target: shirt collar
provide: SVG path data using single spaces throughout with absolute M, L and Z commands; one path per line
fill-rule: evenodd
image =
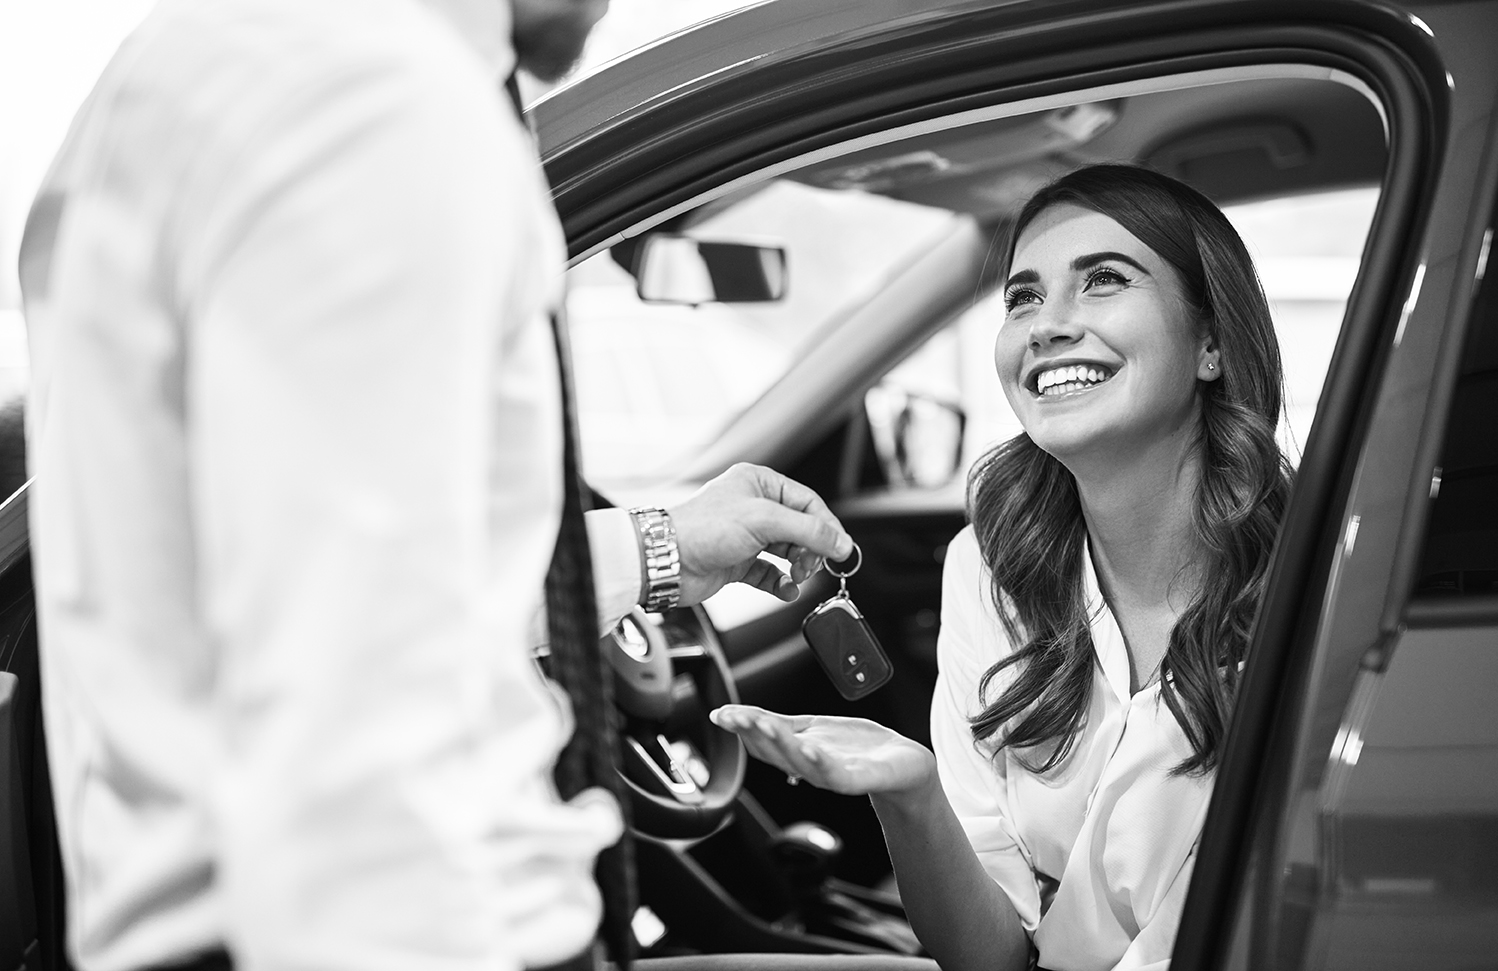
M 481 58 L 489 68 L 492 77 L 497 81 L 502 81 L 515 70 L 517 61 L 512 41 L 512 20 L 510 0 L 421 0 L 424 4 L 453 25 L 459 35 Z

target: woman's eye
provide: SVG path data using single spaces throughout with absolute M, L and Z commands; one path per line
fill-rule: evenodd
M 1087 275 L 1084 289 L 1091 289 L 1096 286 L 1119 286 L 1127 284 L 1126 278 L 1117 270 L 1107 267 L 1097 267 Z
M 1027 288 L 1013 288 L 1005 293 L 1005 303 L 1006 311 L 1012 311 L 1019 305 L 1040 302 L 1040 297 L 1034 290 Z

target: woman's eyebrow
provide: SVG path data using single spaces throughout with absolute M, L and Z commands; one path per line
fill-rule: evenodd
M 1107 251 L 1083 255 L 1074 259 L 1071 264 L 1072 271 L 1081 271 L 1105 262 L 1116 261 L 1129 265 L 1139 272 L 1147 276 L 1153 276 L 1138 261 L 1122 253 L 1111 251 Z
M 1071 262 L 1071 269 L 1076 273 L 1106 262 L 1115 261 L 1126 264 L 1145 276 L 1153 276 L 1150 272 L 1136 260 L 1122 253 L 1114 251 L 1104 251 L 1078 256 Z M 1039 283 L 1040 276 L 1033 268 L 1015 272 L 1005 283 L 1005 289 L 1018 285 Z
M 1013 286 L 1023 284 L 1031 284 L 1039 282 L 1039 275 L 1035 270 L 1029 269 L 1025 269 L 1017 272 L 1010 276 L 1005 285 L 1006 289 Z

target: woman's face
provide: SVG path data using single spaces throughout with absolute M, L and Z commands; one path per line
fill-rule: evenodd
M 1007 313 L 996 343 L 995 362 L 1007 398 L 1028 434 L 1040 447 L 1070 466 L 1083 459 L 1140 456 L 1156 445 L 1190 432 L 1198 414 L 1197 380 L 1215 380 L 1217 354 L 1189 310 L 1177 271 L 1112 218 L 1071 204 L 1058 204 L 1043 211 L 1020 235 L 1004 294 Z

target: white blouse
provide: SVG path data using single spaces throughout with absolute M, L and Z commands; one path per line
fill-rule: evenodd
M 1080 739 L 1060 766 L 1042 775 L 1026 770 L 1008 748 L 995 758 L 993 740 L 975 744 L 968 719 L 982 710 L 978 688 L 985 671 L 1013 650 L 993 603 L 991 578 L 970 525 L 951 542 L 945 563 L 937 684 L 932 707 L 932 737 L 943 787 L 982 865 L 1009 897 L 1038 950 L 1040 966 L 1056 971 L 1167 968 L 1211 791 L 1212 777 L 1171 775 L 1171 769 L 1192 753 L 1189 743 L 1159 694 L 1158 682 L 1130 696 L 1128 655 L 1120 627 L 1101 595 L 1090 557 L 1085 559 L 1085 580 L 1096 659 L 1091 700 Z M 991 702 L 1013 678 L 1008 670 L 989 685 L 987 697 Z

